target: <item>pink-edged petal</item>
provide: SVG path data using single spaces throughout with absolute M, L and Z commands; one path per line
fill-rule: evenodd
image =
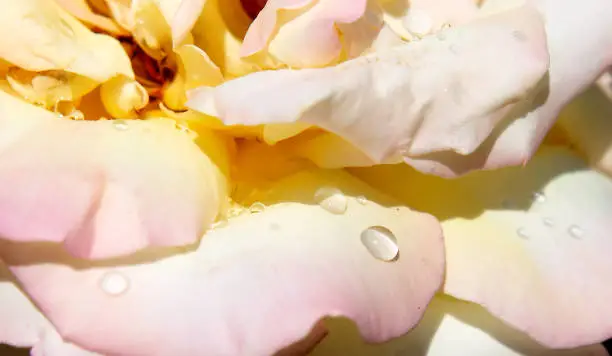
M 502 126 L 514 112 L 529 103 L 527 96 L 544 76 L 548 67 L 548 56 L 542 19 L 538 12 L 528 6 L 481 19 L 422 40 L 355 59 L 331 68 L 296 70 L 281 70 L 256 73 L 227 82 L 215 88 L 200 88 L 193 91 L 187 105 L 192 109 L 220 117 L 227 124 L 252 125 L 300 121 L 316 125 L 339 135 L 361 150 L 375 162 L 398 162 L 433 153 L 455 152 L 463 156 L 475 152 L 496 127 Z M 452 175 L 456 172 L 436 170 L 441 175 Z M 504 163 L 515 158 L 512 150 Z M 418 167 L 425 171 L 431 171 L 431 167 Z
M 382 20 L 375 17 L 370 20 L 368 8 L 373 11 L 379 8 L 374 4 L 368 6 L 368 0 L 270 0 L 259 14 L 246 33 L 241 51 L 241 56 L 249 56 L 266 49 L 275 58 L 286 64 L 295 67 L 309 67 L 326 65 L 339 58 L 343 48 L 343 42 L 348 43 L 350 52 L 360 54 L 374 37 L 377 27 L 382 26 Z M 343 27 L 353 23 L 355 28 Z M 355 22 L 367 16 L 364 20 L 359 24 Z M 342 31 L 344 35 L 342 41 L 339 37 Z
M 32 356 L 95 356 L 95 354 L 63 341 L 51 324 L 22 292 L 17 286 L 6 266 L 0 260 L 0 344 L 6 344 L 21 347 L 32 347 Z
M 223 145 L 212 135 L 206 139 L 212 150 L 211 154 L 218 162 L 214 162 L 196 146 L 188 135 L 176 129 L 172 120 L 122 121 L 73 121 L 56 118 L 54 114 L 21 101 L 0 91 L 0 237 L 11 240 L 62 242 L 73 255 L 90 258 L 102 258 L 126 254 L 150 245 L 180 245 L 194 242 L 200 237 L 205 227 L 214 221 L 225 198 L 225 179 L 216 163 L 223 164 Z
M 338 355 L 369 356 L 391 355 L 396 356 L 440 356 L 459 355 L 484 356 L 609 356 L 604 347 L 598 344 L 579 348 L 562 350 L 546 348 L 538 344 L 526 335 L 512 328 L 493 316 L 480 306 L 472 303 L 457 300 L 444 296 L 436 296 L 430 304 L 422 320 L 416 328 L 406 335 L 381 345 L 371 345 L 363 342 L 350 323 L 339 319 L 332 319 L 327 324 L 329 332 L 326 338 L 314 351 L 310 356 L 334 356 Z
M 612 175 L 612 101 L 601 91 L 593 87 L 573 101 L 561 112 L 558 124 L 565 132 L 571 142 L 576 148 L 587 156 L 590 163 L 608 175 Z
M 366 340 L 380 342 L 404 333 L 417 323 L 434 293 L 440 285 L 444 268 L 442 238 L 438 222 L 429 215 L 414 212 L 402 207 L 392 208 L 392 202 L 361 182 L 343 172 L 305 171 L 274 184 L 273 189 L 256 193 L 252 198 L 268 205 L 263 211 L 246 212 L 209 231 L 195 250 L 146 251 L 125 259 L 91 264 L 70 258 L 59 248 L 37 244 L 6 243 L 0 246 L 0 253 L 27 293 L 54 324 L 64 338 L 105 354 L 154 355 L 269 355 L 306 335 L 316 322 L 325 315 L 343 315 L 355 320 Z M 361 242 L 361 232 L 371 226 L 384 226 L 394 234 L 399 247 L 399 256 L 393 261 L 385 262 L 375 258 Z M 331 184 L 349 195 L 366 195 L 370 200 L 365 206 L 350 196 L 345 214 L 334 214 L 315 204 L 315 190 Z
M 380 187 L 412 207 L 429 212 L 443 221 L 447 259 L 445 293 L 481 304 L 503 320 L 528 334 L 544 345 L 562 348 L 592 344 L 612 337 L 612 286 L 609 282 L 612 277 L 612 260 L 609 255 L 612 250 L 612 219 L 612 180 L 587 166 L 585 162 L 567 149 L 559 147 L 546 147 L 523 168 L 507 168 L 489 172 L 478 172 L 456 180 L 446 180 L 420 174 L 406 166 L 372 168 L 357 174 L 372 184 Z

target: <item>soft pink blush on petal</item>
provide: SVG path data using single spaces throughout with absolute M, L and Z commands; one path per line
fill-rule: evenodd
M 564 148 L 544 147 L 525 167 L 515 167 L 486 172 L 477 172 L 455 180 L 447 180 L 420 174 L 406 166 L 372 168 L 356 173 L 372 185 L 381 187 L 408 205 L 431 213 L 442 221 L 445 238 L 447 265 L 444 293 L 480 304 L 507 323 L 528 334 L 543 345 L 556 348 L 570 348 L 597 343 L 612 337 L 612 260 L 609 255 L 612 250 L 612 180 L 591 168 L 575 154 Z
M 10 345 L 20 347 L 32 347 L 32 356 L 95 356 L 95 354 L 63 341 L 51 324 L 36 308 L 17 286 L 5 265 L 0 261 L 0 315 L 0 344 L 4 343 Z
M 439 223 L 429 215 L 413 212 L 405 208 L 392 209 L 375 203 L 375 191 L 345 173 L 326 173 L 317 174 L 303 173 L 276 184 L 272 198 L 294 201 L 303 194 L 313 199 L 315 193 L 309 190 L 322 184 L 335 184 L 344 190 L 352 189 L 372 199 L 364 206 L 352 198 L 345 214 L 333 214 L 315 204 L 277 203 L 261 198 L 269 206 L 261 213 L 246 213 L 230 220 L 228 224 L 208 231 L 195 251 L 178 253 L 166 258 L 146 252 L 112 264 L 88 265 L 73 259 L 56 247 L 8 243 L 1 246 L 0 253 L 28 294 L 54 324 L 65 339 L 104 354 L 155 355 L 269 355 L 305 336 L 320 318 L 327 315 L 344 315 L 354 320 L 367 340 L 379 343 L 404 333 L 416 324 L 442 280 L 444 251 Z M 396 235 L 401 255 L 395 262 L 384 262 L 374 258 L 360 241 L 360 232 L 372 225 L 384 225 Z
M 241 51 L 241 56 L 250 56 L 270 46 L 270 51 L 280 60 L 293 66 L 320 66 L 330 63 L 339 56 L 342 50 L 342 44 L 336 24 L 345 24 L 352 23 L 364 16 L 367 6 L 367 0 L 322 0 L 318 1 L 306 0 L 270 0 L 251 25 L 245 37 Z M 279 24 L 281 11 L 288 10 L 298 10 L 304 9 L 301 14 L 284 23 Z
M 22 242 L 33 241 L 63 242 L 72 255 L 88 258 L 103 258 L 126 254 L 150 245 L 179 245 L 192 243 L 200 237 L 205 227 L 216 219 L 223 192 L 219 188 L 221 181 L 213 164 L 185 134 L 175 129 L 172 121 L 158 120 L 122 122 L 104 121 L 73 121 L 56 119 L 55 115 L 0 92 L 0 237 Z
M 482 19 L 442 32 L 436 37 L 432 37 L 355 59 L 330 68 L 298 70 L 283 70 L 255 73 L 223 84 L 215 88 L 203 88 L 194 90 L 187 105 L 192 109 L 218 116 L 227 124 L 255 125 L 259 124 L 300 121 L 320 126 L 341 136 L 368 155 L 375 162 L 401 161 L 402 156 L 408 158 L 441 151 L 454 151 L 464 155 L 472 153 L 509 114 L 524 102 L 522 98 L 533 89 L 544 76 L 548 67 L 548 58 L 543 23 L 538 13 L 529 6 Z M 442 171 L 437 173 L 451 177 L 454 172 Z M 429 171 L 428 167 L 420 167 L 425 171 Z

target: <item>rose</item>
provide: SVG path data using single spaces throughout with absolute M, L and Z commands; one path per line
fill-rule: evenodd
M 430 216 L 408 210 L 405 205 L 432 213 L 443 222 L 447 263 L 443 292 L 485 305 L 490 311 L 547 346 L 566 348 L 595 343 L 610 335 L 605 279 L 609 270 L 605 256 L 605 216 L 609 181 L 563 148 L 546 148 L 523 172 L 510 168 L 446 182 L 422 175 L 403 165 L 326 172 L 299 157 L 323 167 L 366 166 L 403 160 L 421 170 L 446 175 L 519 163 L 531 156 L 564 103 L 592 81 L 609 61 L 605 26 L 609 5 L 597 0 L 582 4 L 537 2 L 508 10 L 491 1 L 478 8 L 467 1 L 452 8 L 415 2 L 403 20 L 410 33 L 402 33 L 386 1 L 383 15 L 375 3 L 310 2 L 302 1 L 270 2 L 249 30 L 241 49 L 249 58 L 237 56 L 248 19 L 234 3 L 196 2 L 110 1 L 96 13 L 80 2 L 61 2 L 74 16 L 111 34 L 130 33 L 139 47 L 124 43 L 133 65 L 110 36 L 95 35 L 51 3 L 33 0 L 6 7 L 5 37 L 0 56 L 9 62 L 1 115 L 6 127 L 0 231 L 5 238 L 0 255 L 28 295 L 57 330 L 19 298 L 6 304 L 15 312 L 0 337 L 14 344 L 32 345 L 43 354 L 83 353 L 61 339 L 104 354 L 270 354 L 300 339 L 324 315 L 344 315 L 353 319 L 369 341 L 384 341 L 413 327 L 443 280 L 443 250 L 439 224 Z M 605 135 L 593 140 L 580 140 L 594 126 L 567 119 L 568 137 L 595 161 L 605 147 Z M 568 35 L 566 14 L 589 20 L 586 40 Z M 253 73 L 211 89 L 221 82 L 259 70 L 285 67 L 331 66 L 327 68 Z M 78 122 L 55 118 L 58 114 L 72 119 L 106 117 L 148 119 Z M 26 331 L 17 327 L 25 314 L 35 328 Z M 215 116 L 229 124 L 266 124 L 252 128 L 223 126 Z M 372 87 L 386 93 L 377 100 L 367 100 Z M 217 220 L 198 245 L 187 245 Z M 525 118 L 498 127 L 525 110 L 532 110 Z M 420 42 L 403 43 L 395 31 L 407 38 L 425 36 Z M 484 96 L 468 96 L 461 106 L 453 99 L 476 91 Z M 414 62 L 418 70 L 403 73 L 404 61 Z M 571 56 L 589 54 L 580 67 Z M 3 284 L 5 293 L 16 293 L 12 282 Z M 541 103 L 541 82 L 550 93 Z M 322 336 L 317 328 L 305 346 Z M 415 100 L 402 104 L 407 89 Z M 212 116 L 184 110 L 186 105 Z M 161 110 L 147 106 L 152 97 Z M 48 109 L 35 108 L 18 97 Z M 506 147 L 520 143 L 516 153 Z M 607 125 L 591 113 L 597 125 Z M 580 169 L 584 174 L 561 174 Z

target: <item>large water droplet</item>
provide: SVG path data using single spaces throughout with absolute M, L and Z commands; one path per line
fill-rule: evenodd
M 529 234 L 528 234 L 526 229 L 527 228 L 521 227 L 517 229 L 516 234 L 520 237 L 526 239 L 528 239 L 529 238 Z
M 128 130 L 129 126 L 128 122 L 122 119 L 116 119 L 118 120 L 113 120 L 113 124 L 112 122 L 114 128 L 120 131 L 124 131 Z
M 399 249 L 396 238 L 392 232 L 388 228 L 381 226 L 373 226 L 364 230 L 361 234 L 361 242 L 363 244 L 373 257 L 383 261 L 392 261 L 396 259 L 399 253 Z
M 580 226 L 576 225 L 571 225 L 568 229 L 568 234 L 572 237 L 578 239 L 582 238 L 584 234 L 584 231 Z
M 249 212 L 253 214 L 260 213 L 264 211 L 266 207 L 265 204 L 264 204 L 260 202 L 254 202 L 249 208 Z
M 424 36 L 430 33 L 433 29 L 433 20 L 426 12 L 418 10 L 411 10 L 406 17 L 403 18 L 402 24 L 404 28 L 413 34 L 417 36 Z
M 112 296 L 116 296 L 120 295 L 124 293 L 129 289 L 130 283 L 129 279 L 122 273 L 115 271 L 111 271 L 113 272 L 108 272 L 103 275 L 100 284 L 101 289 L 106 293 Z
M 324 209 L 334 214 L 343 214 L 347 209 L 348 200 L 346 196 L 339 189 L 331 187 L 324 187 L 318 189 L 315 193 L 315 201 Z

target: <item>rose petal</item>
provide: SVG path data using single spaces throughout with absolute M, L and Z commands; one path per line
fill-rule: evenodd
M 539 14 L 531 8 L 524 7 L 443 32 L 440 37 L 432 37 L 346 62 L 335 67 L 320 69 L 270 71 L 252 74 L 223 84 L 215 88 L 200 88 L 193 91 L 187 106 L 195 110 L 220 117 L 226 124 L 255 125 L 269 123 L 284 123 L 300 121 L 316 125 L 339 135 L 360 149 L 376 162 L 395 162 L 437 151 L 455 151 L 462 155 L 467 155 L 475 151 L 491 132 L 527 101 L 520 99 L 533 89 L 546 72 L 548 62 L 543 27 Z M 508 163 L 508 159 L 517 159 L 511 154 L 502 162 L 497 162 L 495 156 L 487 165 Z M 454 173 L 440 170 L 435 173 L 450 175 Z M 418 167 L 429 172 L 432 167 Z
M 369 356 L 389 355 L 400 356 L 440 356 L 459 355 L 482 356 L 608 356 L 606 350 L 599 344 L 580 348 L 565 350 L 548 349 L 538 344 L 528 337 L 492 316 L 481 307 L 471 303 L 460 301 L 444 296 L 437 296 L 432 301 L 419 325 L 407 335 L 381 345 L 373 345 L 365 344 L 354 331 L 350 324 L 342 320 L 330 320 L 327 325 L 330 332 L 326 338 L 314 351 L 310 356 L 334 356 L 338 355 Z
M 5 265 L 0 260 L 0 301 L 0 321 L 0 344 L 4 343 L 20 347 L 33 347 L 32 356 L 94 356 L 95 354 L 79 348 L 72 344 L 64 342 L 46 318 L 42 315 L 17 286 Z
M 590 163 L 607 174 L 612 176 L 612 102 L 601 92 L 595 88 L 592 88 L 586 92 L 568 105 L 561 113 L 559 117 L 559 127 L 563 128 L 572 143 L 581 151 L 586 154 Z
M 278 60 L 293 67 L 307 67 L 327 65 L 337 59 L 341 52 L 343 47 L 336 24 L 345 24 L 354 23 L 366 14 L 367 0 L 269 0 L 250 27 L 244 38 L 244 42 L 241 51 L 241 56 L 250 56 L 265 49 Z M 368 35 L 362 38 L 357 32 L 354 36 L 347 36 L 346 40 L 351 43 L 354 38 L 368 39 Z M 368 26 L 366 21 L 358 27 Z M 382 21 L 378 21 L 377 25 L 382 27 Z M 371 6 L 375 10 L 378 6 Z
M 123 36 L 130 34 L 124 29 L 120 27 L 111 19 L 105 16 L 96 13 L 87 0 L 55 0 L 62 8 L 81 21 L 93 27 L 102 29 L 114 35 Z
M 443 265 L 442 239 L 438 223 L 428 215 L 413 212 L 405 208 L 389 208 L 391 201 L 344 172 L 313 172 L 300 173 L 275 184 L 272 190 L 259 192 L 252 198 L 269 205 L 260 213 L 244 213 L 207 233 L 195 251 L 174 250 L 150 251 L 125 259 L 91 265 L 71 258 L 56 247 L 13 243 L 0 245 L 0 253 L 27 292 L 56 326 L 64 338 L 104 354 L 169 355 L 208 354 L 213 355 L 267 355 L 303 337 L 320 318 L 326 315 L 344 315 L 356 321 L 367 340 L 380 342 L 404 333 L 418 321 L 442 279 Z M 374 225 L 386 226 L 397 238 L 400 254 L 396 261 L 384 262 L 374 258 L 362 244 L 360 236 L 363 230 Z M 371 201 L 363 205 L 349 197 L 346 214 L 334 214 L 314 204 L 315 189 L 331 183 L 349 194 L 365 194 Z
M 454 296 L 481 304 L 508 323 L 524 331 L 543 344 L 551 347 L 566 348 L 596 343 L 612 336 L 612 285 L 608 282 L 612 277 L 612 261 L 609 256 L 612 246 L 610 235 L 612 227 L 609 217 L 612 212 L 612 181 L 602 174 L 590 169 L 582 160 L 566 149 L 547 147 L 523 168 L 509 168 L 492 172 L 479 172 L 457 180 L 445 180 L 421 175 L 405 166 L 383 167 L 357 171 L 359 176 L 417 209 L 430 212 L 442 221 L 446 239 L 447 265 L 445 292 Z
M 0 37 L 0 58 L 20 67 L 32 71 L 55 70 L 63 70 L 85 76 L 99 82 L 103 82 L 116 75 L 122 74 L 130 78 L 134 77 L 129 58 L 118 41 L 109 36 L 93 33 L 77 20 L 72 17 L 53 1 L 41 0 L 33 0 L 11 1 L 7 0 L 0 13 L 0 32 L 12 35 Z
M 463 24 L 474 18 L 477 14 L 478 9 L 476 1 L 470 0 L 436 0 L 386 1 L 380 1 L 384 14 L 385 23 L 392 28 L 394 32 L 407 39 L 413 39 L 434 33 L 446 26 L 455 26 Z
M 149 245 L 179 245 L 193 242 L 201 235 L 203 228 L 214 221 L 225 198 L 225 181 L 220 172 L 226 159 L 220 139 L 211 134 L 207 138 L 209 156 L 203 154 L 187 135 L 174 128 L 174 123 L 169 120 L 80 122 L 58 119 L 52 113 L 25 103 L 0 91 L 0 237 L 18 241 L 42 241 L 63 242 L 71 253 L 80 257 L 100 258 L 129 253 Z

